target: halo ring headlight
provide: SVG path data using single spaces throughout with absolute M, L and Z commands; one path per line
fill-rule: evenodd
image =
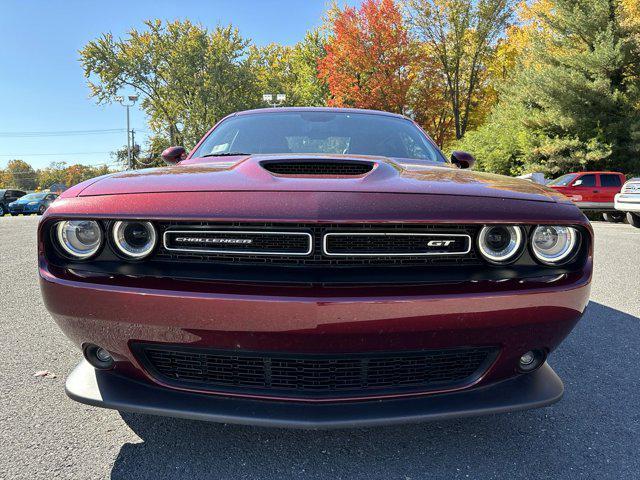
M 155 228 L 151 222 L 143 221 L 117 221 L 113 224 L 112 231 L 112 238 L 117 251 L 126 257 L 134 259 L 141 259 L 149 255 L 155 247 L 157 242 L 157 236 Z
M 102 229 L 97 221 L 91 220 L 69 220 L 58 222 L 56 229 L 57 243 L 69 257 L 80 259 L 88 259 L 97 253 L 102 245 L 103 237 Z
M 482 228 L 478 237 L 478 245 L 480 252 L 484 258 L 493 263 L 502 264 L 515 260 L 522 250 L 522 246 L 524 242 L 524 236 L 521 227 L 513 225 L 489 225 Z
M 544 264 L 553 265 L 557 265 L 565 262 L 570 259 L 575 252 L 579 237 L 579 233 L 575 228 L 566 226 L 539 225 L 535 228 L 531 237 L 531 248 L 537 260 Z

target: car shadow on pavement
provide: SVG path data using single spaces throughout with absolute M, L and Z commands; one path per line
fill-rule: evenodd
M 112 479 L 165 478 L 269 478 L 421 479 L 482 478 L 632 478 L 640 467 L 639 457 L 632 452 L 640 451 L 640 418 L 637 402 L 638 375 L 637 350 L 640 343 L 640 318 L 591 301 L 583 319 L 572 334 L 550 358 L 550 363 L 565 382 L 565 396 L 558 404 L 538 410 L 430 423 L 365 429 L 317 431 L 290 430 L 216 424 L 126 413 L 120 413 L 123 419 L 143 442 L 123 445 L 112 468 Z

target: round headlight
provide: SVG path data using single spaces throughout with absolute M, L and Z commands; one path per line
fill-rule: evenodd
M 484 257 L 491 262 L 496 263 L 506 263 L 514 259 L 520 253 L 523 242 L 523 236 L 521 228 L 517 226 L 499 225 L 494 226 L 486 226 L 481 229 L 478 239 L 479 250 Z
M 140 259 L 150 254 L 156 245 L 156 230 L 150 222 L 134 221 L 116 221 L 113 226 L 113 241 L 117 249 L 124 255 L 131 258 Z
M 103 236 L 102 231 L 98 222 L 90 220 L 71 220 L 59 222 L 57 226 L 57 237 L 59 245 L 69 256 L 81 259 L 85 259 L 94 255 L 100 248 Z
M 541 262 L 547 264 L 559 264 L 566 260 L 574 253 L 578 238 L 578 232 L 573 227 L 559 226 L 550 226 L 544 225 L 536 227 L 533 233 L 531 241 L 531 247 L 536 258 Z

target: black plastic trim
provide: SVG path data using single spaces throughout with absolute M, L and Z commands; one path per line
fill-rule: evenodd
M 542 407 L 557 402 L 562 397 L 564 388 L 561 380 L 547 363 L 531 374 L 517 376 L 511 379 L 483 387 L 473 388 L 454 393 L 382 400 L 324 403 L 304 403 L 300 402 L 255 400 L 184 392 L 160 387 L 126 378 L 111 371 L 97 371 L 84 359 L 70 374 L 66 382 L 65 391 L 70 398 L 84 404 L 123 411 L 206 421 L 276 427 L 316 429 L 376 426 L 403 423 L 412 423 L 508 412 Z

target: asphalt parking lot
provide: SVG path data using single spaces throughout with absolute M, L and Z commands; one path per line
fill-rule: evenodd
M 63 336 L 42 306 L 37 282 L 35 233 L 38 217 L 4 217 L 0 219 L 0 351 L 2 355 L 0 373 L 0 479 L 44 478 L 103 479 L 217 478 L 232 479 L 326 478 L 331 479 L 427 479 L 640 478 L 640 235 L 640 230 L 624 225 L 596 223 L 596 262 L 591 305 L 577 328 L 549 361 L 566 383 L 564 400 L 554 406 L 526 412 L 416 425 L 354 430 L 324 431 L 294 431 L 215 424 L 130 414 L 88 407 L 68 400 L 63 391 L 64 379 L 80 359 L 80 353 Z M 33 377 L 39 370 L 50 370 L 56 378 Z

